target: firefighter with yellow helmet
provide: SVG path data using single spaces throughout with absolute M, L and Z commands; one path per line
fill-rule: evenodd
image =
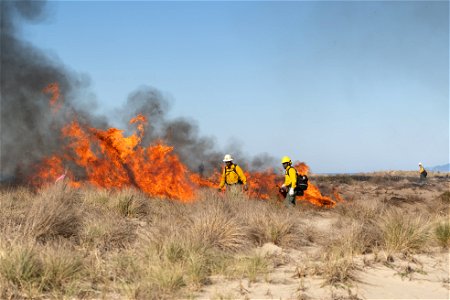
M 281 160 L 282 165 L 285 170 L 285 179 L 283 184 L 281 187 L 282 190 L 286 192 L 285 205 L 287 207 L 292 207 L 296 205 L 296 194 L 295 190 L 297 182 L 297 172 L 293 166 L 292 168 L 292 163 L 291 159 L 287 156 L 283 156 Z
M 226 184 L 228 189 L 234 192 L 238 192 L 240 191 L 239 187 L 242 185 L 243 188 L 246 192 L 248 189 L 247 180 L 245 175 L 241 167 L 233 162 L 233 157 L 229 154 L 225 154 L 223 161 L 225 164 L 222 174 L 221 179 L 218 190 L 221 191 Z

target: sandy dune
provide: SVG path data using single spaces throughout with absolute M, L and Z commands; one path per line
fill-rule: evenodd
M 210 283 L 194 296 L 199 299 L 450 299 L 450 279 L 449 250 L 441 247 L 428 247 L 426 253 L 405 255 L 400 253 L 389 255 L 383 251 L 353 257 L 357 269 L 353 273 L 354 278 L 345 284 L 325 285 L 322 276 L 311 274 L 313 263 L 312 256 L 319 255 L 320 247 L 314 245 L 297 249 L 283 249 L 273 244 L 266 244 L 254 251 L 262 256 L 278 258 L 278 263 L 266 274 L 251 282 L 247 279 L 228 279 L 222 276 L 212 277 Z M 347 203 L 358 200 L 368 204 L 377 201 L 404 209 L 421 211 L 431 204 L 430 199 L 434 199 L 449 189 L 449 177 L 431 177 L 425 185 L 418 184 L 414 178 L 404 179 L 394 176 L 392 181 L 374 182 L 370 180 L 356 179 L 348 183 L 343 182 L 330 184 L 325 180 L 317 180 L 321 190 L 337 188 Z M 341 217 L 333 210 L 311 210 L 304 221 L 314 228 L 319 233 L 332 232 Z M 309 209 L 308 206 L 297 205 L 297 209 Z

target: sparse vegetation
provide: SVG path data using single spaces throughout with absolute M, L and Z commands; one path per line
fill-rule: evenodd
M 449 205 L 450 203 L 450 191 L 445 191 L 445 192 L 441 194 L 439 198 L 440 198 L 441 201 L 445 204 Z
M 439 223 L 436 227 L 434 232 L 437 240 L 440 246 L 444 248 L 448 248 L 450 245 L 450 223 L 448 220 L 447 222 Z
M 388 252 L 416 252 L 422 250 L 427 247 L 427 243 L 429 236 L 429 219 L 420 215 L 414 214 L 405 214 L 405 212 L 400 209 L 395 208 L 388 211 L 382 219 L 380 225 L 382 231 L 384 246 Z

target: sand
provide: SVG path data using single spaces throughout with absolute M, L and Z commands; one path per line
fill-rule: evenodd
M 450 255 L 448 249 L 436 246 L 427 248 L 426 253 L 404 255 L 400 253 L 389 255 L 383 251 L 353 257 L 356 267 L 353 278 L 344 284 L 326 285 L 320 275 L 314 275 L 311 271 L 313 254 L 321 249 L 317 246 L 311 246 L 298 249 L 285 249 L 269 243 L 253 250 L 257 255 L 277 257 L 280 263 L 272 267 L 268 273 L 258 277 L 255 282 L 251 282 L 247 279 L 228 279 L 223 276 L 217 276 L 211 277 L 211 283 L 193 296 L 197 299 L 450 299 L 450 272 L 449 259 Z M 428 199 L 434 199 L 449 188 L 448 179 L 430 179 L 426 185 L 420 185 L 410 180 L 397 180 L 388 184 L 380 184 L 369 182 L 352 182 L 348 184 L 335 184 L 342 196 L 350 202 L 356 199 L 363 201 L 383 201 L 398 207 L 406 207 L 417 206 L 417 210 L 422 210 Z M 331 210 L 325 211 L 311 212 L 307 221 L 319 232 L 325 232 L 332 229 L 340 217 Z

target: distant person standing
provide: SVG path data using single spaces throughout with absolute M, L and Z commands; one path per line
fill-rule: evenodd
M 233 163 L 233 157 L 229 154 L 225 154 L 223 161 L 225 164 L 222 174 L 221 179 L 218 190 L 221 191 L 226 184 L 227 190 L 235 194 L 236 194 L 242 191 L 241 186 L 246 192 L 248 188 L 247 181 L 245 174 L 242 169 L 239 165 Z
M 296 205 L 296 195 L 295 191 L 297 182 L 297 171 L 292 167 L 292 163 L 291 159 L 287 156 L 284 156 L 281 160 L 282 165 L 285 170 L 285 180 L 282 186 L 281 185 L 281 190 L 286 192 L 285 202 L 285 206 L 288 207 L 292 207 Z
M 423 182 L 425 181 L 427 176 L 427 172 L 423 166 L 421 162 L 419 162 L 419 170 L 420 178 L 419 182 Z

